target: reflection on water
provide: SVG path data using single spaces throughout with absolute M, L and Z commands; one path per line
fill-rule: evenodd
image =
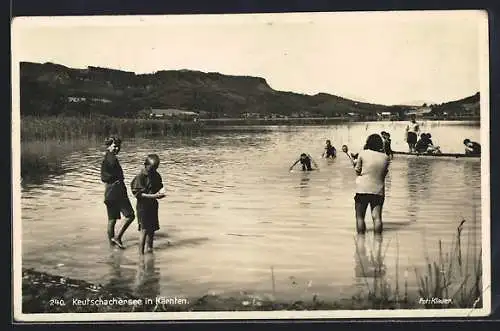
M 159 209 L 160 229 L 155 237 L 155 254 L 140 259 L 137 253 L 138 237 L 137 224 L 131 226 L 124 236 L 125 251 L 110 249 L 106 240 L 106 214 L 99 174 L 102 152 L 96 149 L 70 155 L 63 164 L 72 171 L 51 178 L 43 184 L 24 188 L 22 194 L 23 266 L 126 289 L 143 296 L 167 295 L 198 296 L 207 293 L 271 292 L 282 298 L 311 298 L 314 292 L 325 298 L 350 297 L 368 277 L 380 270 L 393 280 L 395 272 L 424 266 L 426 254 L 431 257 L 437 255 L 439 239 L 449 246 L 460 221 L 464 217 L 464 244 L 480 250 L 481 223 L 480 161 L 475 159 L 440 159 L 397 156 L 391 161 L 383 213 L 384 233 L 379 241 L 371 237 L 372 221 L 367 219 L 367 238 L 355 238 L 354 195 L 356 177 L 348 157 L 340 152 L 335 160 L 321 160 L 325 140 L 329 138 L 338 151 L 343 143 L 354 153 L 359 152 L 369 134 L 383 130 L 390 131 L 394 150 L 405 150 L 404 123 L 371 122 L 336 126 L 268 127 L 260 132 L 227 131 L 191 138 L 125 139 L 119 158 L 124 169 L 127 186 L 140 168 L 145 155 L 155 151 L 162 161 L 159 169 L 167 188 L 167 197 L 161 200 Z M 479 142 L 479 127 L 426 123 L 426 131 L 432 132 L 434 142 L 440 145 L 443 152 L 462 152 L 462 136 Z M 321 170 L 309 172 L 287 170 L 301 152 L 310 153 Z M 415 279 L 409 279 L 409 287 L 416 289 Z M 136 201 L 129 192 L 133 206 Z
M 358 235 L 355 240 L 356 251 L 355 260 L 355 277 L 364 278 L 375 278 L 384 276 L 386 267 L 384 263 L 384 258 L 382 248 L 383 236 L 379 235 L 375 235 L 371 238 L 372 240 L 367 243 L 366 235 Z
M 149 298 L 154 298 L 160 295 L 160 282 L 161 276 L 160 269 L 155 266 L 155 254 L 150 254 L 140 258 L 137 268 L 135 286 L 136 284 L 134 293 L 139 296 L 143 296 Z

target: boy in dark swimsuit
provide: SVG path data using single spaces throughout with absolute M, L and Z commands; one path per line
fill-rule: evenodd
M 159 225 L 158 210 L 159 205 L 157 200 L 165 197 L 165 193 L 162 191 L 163 187 L 162 177 L 157 171 L 160 161 L 158 155 L 154 154 L 149 154 L 144 163 L 144 167 L 138 175 L 131 181 L 131 190 L 137 200 L 137 212 L 139 227 L 141 233 L 141 237 L 139 247 L 139 253 L 143 256 L 145 246 L 147 246 L 147 252 L 152 252 L 153 248 L 154 232 L 160 229 Z
M 329 158 L 335 158 L 336 156 L 336 150 L 334 146 L 333 147 L 330 140 L 326 140 L 326 143 L 325 150 L 322 155 L 322 157 Z
M 302 171 L 309 171 L 316 170 L 312 168 L 311 163 L 313 163 L 314 164 L 316 168 L 318 168 L 317 164 L 314 161 L 311 156 L 305 153 L 302 153 L 297 161 L 294 162 L 290 168 L 291 171 L 295 165 L 300 162 L 302 166 Z

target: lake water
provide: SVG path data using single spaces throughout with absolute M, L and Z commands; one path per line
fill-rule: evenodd
M 366 287 L 371 256 L 383 254 L 387 279 L 402 279 L 406 269 L 410 291 L 416 289 L 414 269 L 425 266 L 425 257 L 438 258 L 438 240 L 443 240 L 443 250 L 447 252 L 461 220 L 466 219 L 462 234 L 464 246 L 477 251 L 481 245 L 481 220 L 480 159 L 424 158 L 397 156 L 392 160 L 386 182 L 386 200 L 383 213 L 385 232 L 381 242 L 373 239 L 371 218 L 367 212 L 368 233 L 363 241 L 356 241 L 354 212 L 355 174 L 344 154 L 332 161 L 321 160 L 325 140 L 330 138 L 337 149 L 346 143 L 354 153 L 361 149 L 368 134 L 383 130 L 391 132 L 393 150 L 408 150 L 403 139 L 405 122 L 372 122 L 331 126 L 267 127 L 221 131 L 190 138 L 125 139 L 119 158 L 125 173 L 127 187 L 140 168 L 146 154 L 156 152 L 161 158 L 160 172 L 166 184 L 168 196 L 160 202 L 160 226 L 155 243 L 156 251 L 142 260 L 139 256 L 137 222 L 133 223 L 124 237 L 125 250 L 109 248 L 106 237 L 106 214 L 99 171 L 104 149 L 99 146 L 69 155 L 64 164 L 68 171 L 63 175 L 49 178 L 44 184 L 25 187 L 22 192 L 22 266 L 129 290 L 143 297 L 153 297 L 157 295 L 197 297 L 208 293 L 231 295 L 244 291 L 257 294 L 272 294 L 284 300 L 310 299 L 315 292 L 323 299 L 349 298 Z M 467 137 L 479 142 L 480 126 L 443 122 L 426 122 L 422 128 L 444 152 L 463 152 L 462 140 Z M 311 153 L 321 171 L 306 173 L 287 170 L 302 152 Z M 129 196 L 135 209 L 135 200 L 129 190 Z

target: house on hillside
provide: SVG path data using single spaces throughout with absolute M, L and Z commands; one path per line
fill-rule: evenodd
M 381 113 L 377 113 L 377 115 L 378 119 L 383 121 L 384 120 L 391 120 L 393 115 L 392 114 L 391 112 L 379 112 Z
M 78 96 L 71 96 L 67 97 L 68 102 L 73 103 L 79 103 L 88 101 L 92 102 L 103 103 L 108 103 L 112 102 L 111 100 L 103 98 L 93 98 Z
M 198 118 L 199 114 L 195 112 L 176 109 L 170 108 L 166 109 L 150 109 L 149 112 L 149 117 L 152 118 L 174 118 L 191 119 L 193 120 Z
M 417 117 L 422 117 L 431 115 L 432 109 L 433 108 L 425 106 L 427 107 L 417 107 L 413 108 L 406 112 L 405 116 L 410 116 L 414 115 Z

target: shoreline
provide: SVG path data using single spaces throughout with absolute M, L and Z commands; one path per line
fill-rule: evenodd
M 402 300 L 398 302 L 360 296 L 332 301 L 319 298 L 315 295 L 309 300 L 283 301 L 275 300 L 270 296 L 263 296 L 242 294 L 238 296 L 229 296 L 206 294 L 196 298 L 176 298 L 174 302 L 172 298 L 160 297 L 145 299 L 122 290 L 110 288 L 82 280 L 58 276 L 28 268 L 23 268 L 22 275 L 22 313 L 99 313 L 122 312 L 179 312 L 202 311 L 267 311 L 330 310 L 403 309 L 414 309 L 420 306 L 415 300 Z

